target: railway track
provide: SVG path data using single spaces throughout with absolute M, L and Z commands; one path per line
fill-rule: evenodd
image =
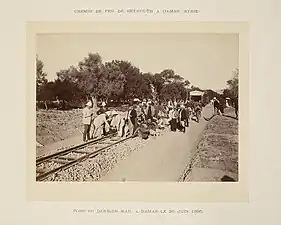
M 115 139 L 118 133 L 113 133 L 113 134 L 78 145 L 59 152 L 42 157 L 36 159 L 36 181 L 42 181 L 46 179 L 50 176 L 59 172 L 65 170 L 86 160 L 89 158 L 93 158 L 105 150 L 115 145 L 125 141 L 132 138 L 136 137 L 136 135 L 131 136 L 124 138 L 119 139 Z

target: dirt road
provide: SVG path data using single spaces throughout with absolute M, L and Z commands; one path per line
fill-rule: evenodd
M 187 133 L 175 132 L 167 132 L 151 141 L 144 148 L 132 153 L 127 159 L 122 161 L 118 164 L 101 179 L 101 181 L 177 181 L 187 165 L 204 130 L 207 123 L 202 117 L 199 123 L 191 121 L 190 125 L 186 132 Z M 206 106 L 202 112 L 202 116 L 209 117 L 213 114 L 213 110 L 211 106 Z

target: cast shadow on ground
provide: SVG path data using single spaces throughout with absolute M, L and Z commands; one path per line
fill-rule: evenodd
M 231 118 L 237 120 L 238 120 L 238 118 L 233 116 L 227 115 L 222 115 L 225 117 Z
M 222 116 L 233 119 L 237 120 L 239 119 L 233 116 L 227 115 L 222 115 Z M 216 116 L 217 116 L 219 115 L 214 115 L 209 118 L 203 117 L 206 121 L 209 121 Z

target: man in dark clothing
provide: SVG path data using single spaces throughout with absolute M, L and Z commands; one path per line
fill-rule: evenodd
M 187 129 L 184 127 L 188 126 L 188 117 L 187 110 L 186 110 L 184 105 L 182 105 L 180 106 L 179 115 L 179 129 L 184 133 L 185 133 L 185 129 Z
M 224 110 L 226 106 L 225 100 L 222 98 L 219 99 L 220 104 L 219 105 L 219 109 L 222 114 L 224 114 Z
M 214 113 L 219 113 L 220 115 L 220 103 L 216 98 L 215 96 L 213 100 L 214 109 Z
M 152 119 L 152 112 L 151 105 L 149 105 L 148 108 L 147 115 L 146 119 L 149 120 L 147 119 Z
M 134 134 L 136 128 L 137 120 L 137 114 L 136 107 L 138 107 L 134 104 L 132 109 L 129 113 L 129 119 L 131 123 L 133 126 L 132 134 Z

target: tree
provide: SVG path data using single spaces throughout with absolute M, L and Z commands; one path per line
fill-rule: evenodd
M 232 97 L 232 93 L 230 89 L 224 89 L 223 92 L 223 96 L 224 98 L 228 97 Z
M 117 60 L 113 60 L 112 63 L 118 65 L 119 68 L 121 72 L 125 77 L 124 88 L 123 94 L 119 97 L 121 97 L 124 99 L 130 99 L 136 97 L 137 97 L 141 98 L 140 93 L 138 86 L 140 84 L 141 78 L 141 74 L 139 69 L 130 62 L 129 61 Z
M 171 82 L 173 83 L 166 84 L 161 90 L 160 95 L 160 99 L 163 100 L 168 101 L 166 100 L 171 100 L 186 99 L 187 95 L 187 90 L 184 86 L 183 83 L 175 82 Z
M 43 71 L 44 65 L 44 63 L 40 60 L 38 59 L 38 55 L 36 58 L 36 82 L 39 86 L 43 85 L 47 83 L 47 79 L 46 77 L 47 75 L 48 74 Z
M 159 94 L 165 83 L 165 80 L 160 73 L 156 73 L 154 76 L 153 84 L 155 88 L 157 93 Z
M 189 87 L 190 83 L 188 80 L 184 80 L 184 78 L 177 74 L 171 69 L 166 69 L 161 72 L 154 75 L 154 79 L 153 83 L 156 90 L 159 98 L 163 98 L 163 93 L 165 96 L 165 98 L 168 98 L 168 92 L 171 93 L 171 100 L 176 92 L 171 91 L 173 92 L 168 91 L 171 87 L 176 86 L 180 87 L 180 92 L 181 92 Z M 173 83 L 177 83 L 179 84 L 170 86 L 168 85 Z M 188 93 L 187 92 L 187 90 L 185 90 L 184 93 Z M 165 86 L 165 88 L 162 92 L 162 90 Z M 186 95 L 184 98 L 185 98 L 188 96 Z M 161 93 L 161 97 L 160 95 Z
M 91 97 L 95 108 L 98 98 L 105 100 L 109 98 L 115 98 L 120 95 L 124 92 L 125 76 L 122 72 L 120 68 L 119 64 L 114 61 L 103 64 L 100 55 L 97 53 L 89 53 L 87 57 L 84 58 L 84 60 L 80 61 L 77 68 L 73 66 L 66 70 L 62 70 L 56 74 L 61 81 L 67 80 L 67 84 L 67 88 L 66 92 L 74 89 L 78 90 L 86 96 Z M 72 92 L 67 95 L 69 96 L 73 96 Z M 64 85 L 63 83 L 60 85 Z
M 47 102 L 50 101 L 54 100 L 55 98 L 55 83 L 53 82 L 49 82 L 40 87 L 40 92 L 38 98 L 40 101 L 44 101 L 45 109 L 48 110 L 48 106 Z
M 191 85 L 190 91 L 204 91 L 198 87 Z
M 210 89 L 208 89 L 203 92 L 205 92 L 203 96 L 203 100 L 205 104 L 206 104 L 215 97 L 218 99 L 220 99 L 222 96 L 218 93 Z
M 98 83 L 102 75 L 104 68 L 101 57 L 98 53 L 89 53 L 88 56 L 78 63 L 78 69 L 73 66 L 68 69 L 69 70 L 64 70 L 57 74 L 59 78 L 65 79 L 65 77 L 68 77 L 75 85 L 76 83 L 76 87 L 88 97 L 92 97 L 90 98 L 92 99 L 95 109 L 97 105 L 98 89 Z
M 120 68 L 117 63 L 111 62 L 105 62 L 103 73 L 99 80 L 98 84 L 97 95 L 98 97 L 103 98 L 107 100 L 109 98 L 116 98 L 120 96 L 124 91 L 124 86 L 126 78 L 124 74 L 121 72 Z
M 116 65 L 118 65 L 118 68 L 119 66 L 121 72 L 122 72 L 124 76 L 125 74 L 126 79 L 130 77 L 131 76 L 139 75 L 140 73 L 140 72 L 139 68 L 135 67 L 130 61 L 118 60 L 113 60 L 112 63 Z
M 140 78 L 137 83 L 136 90 L 138 94 L 137 98 L 138 97 L 139 97 L 143 99 L 146 98 L 150 99 L 155 98 L 153 91 L 154 86 L 153 85 L 153 75 L 150 73 L 142 73 L 138 76 L 140 76 Z
M 182 78 L 178 75 L 175 74 L 174 70 L 170 69 L 167 69 L 163 70 L 160 74 L 163 79 L 164 79 L 165 83 L 166 84 L 171 83 L 177 80 L 181 80 L 184 78 Z
M 89 53 L 84 59 L 79 62 L 77 66 L 71 66 L 67 69 L 63 69 L 57 72 L 57 79 L 46 86 L 44 90 L 42 99 L 53 100 L 57 98 L 65 102 L 69 102 L 85 98 L 91 98 L 96 108 L 97 99 L 102 99 L 106 101 L 109 99 L 120 99 L 129 100 L 133 98 L 146 98 L 171 100 L 184 99 L 187 97 L 187 90 L 190 86 L 190 82 L 174 72 L 172 69 L 166 69 L 159 73 L 154 74 L 141 72 L 139 68 L 135 66 L 129 61 L 119 60 L 115 60 L 103 63 L 101 56 L 97 53 Z M 47 76 L 43 71 L 43 63 L 39 60 L 37 68 L 38 86 L 47 84 L 47 80 L 43 79 Z
M 229 86 L 229 90 L 230 90 L 231 97 L 233 97 L 237 98 L 239 93 L 239 69 L 236 68 L 233 72 L 233 77 L 232 79 L 227 81 L 227 85 Z
M 36 56 L 36 95 L 38 100 L 40 100 L 40 96 L 42 88 L 48 81 L 46 77 L 47 77 L 47 73 L 45 73 L 43 69 L 44 68 L 44 64 L 40 59 L 39 61 L 38 56 Z
M 183 81 L 185 82 L 183 82 L 185 87 L 188 88 L 190 85 L 191 84 L 190 81 L 186 80 Z
M 56 97 L 57 98 L 62 101 L 62 108 L 65 109 L 66 107 L 65 103 L 68 102 L 74 101 L 80 99 L 81 99 L 81 95 L 82 95 L 76 84 L 72 82 L 69 78 L 67 78 L 63 80 L 58 79 L 54 81 L 54 94 Z
M 128 76 L 126 80 L 126 87 L 124 91 L 124 95 L 127 100 L 134 98 L 142 98 L 140 99 L 148 98 L 152 98 L 151 79 L 151 75 L 145 74 L 132 74 Z

